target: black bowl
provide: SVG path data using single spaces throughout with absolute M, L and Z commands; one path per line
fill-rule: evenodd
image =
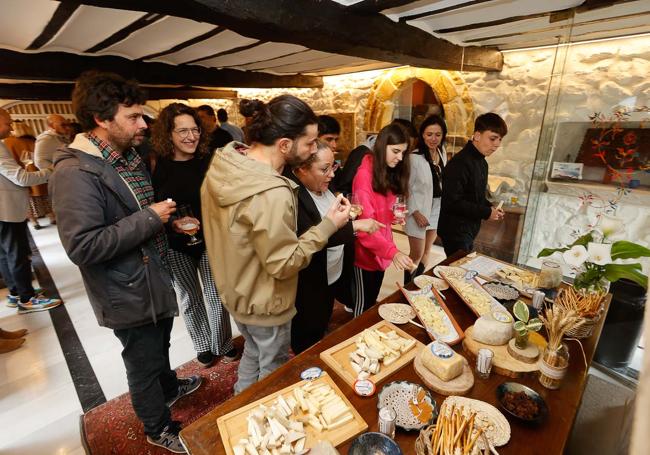
M 352 441 L 348 454 L 349 455 L 402 455 L 403 453 L 397 443 L 389 437 L 379 432 L 367 432 L 359 436 Z
M 533 423 L 540 423 L 545 419 L 548 413 L 548 408 L 543 398 L 534 390 L 522 384 L 513 382 L 506 382 L 499 385 L 496 391 L 498 401 L 501 408 L 514 417 L 524 422 Z M 507 392 L 511 392 L 516 393 L 523 392 L 538 405 L 539 411 L 533 418 L 525 418 L 509 410 L 504 403 L 504 397 Z

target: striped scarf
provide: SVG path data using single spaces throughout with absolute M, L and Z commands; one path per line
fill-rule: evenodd
M 121 154 L 114 150 L 108 142 L 102 140 L 92 133 L 87 133 L 88 138 L 100 151 L 104 159 L 112 166 L 127 185 L 128 185 L 135 196 L 140 207 L 144 209 L 154 203 L 154 191 L 151 183 L 145 172 L 140 155 L 131 147 Z M 160 256 L 164 261 L 166 257 L 168 247 L 167 242 L 167 238 L 163 228 L 154 236 L 154 245 Z

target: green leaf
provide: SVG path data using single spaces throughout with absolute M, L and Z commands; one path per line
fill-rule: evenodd
M 611 282 L 619 281 L 618 280 L 623 278 L 628 279 L 640 285 L 645 289 L 647 289 L 648 283 L 648 277 L 641 273 L 642 267 L 639 263 L 632 264 L 607 264 L 605 267 L 605 278 Z
M 627 241 L 618 241 L 612 244 L 611 254 L 612 260 L 621 259 L 625 259 L 643 257 L 650 257 L 650 249 L 634 243 Z
M 556 252 L 564 252 L 568 250 L 573 246 L 578 245 L 582 245 L 587 247 L 588 243 L 593 241 L 593 236 L 591 232 L 580 237 L 570 245 L 566 247 L 551 249 L 553 248 L 546 248 L 539 252 L 537 257 L 544 257 L 549 256 Z
M 589 242 L 593 242 L 593 236 L 591 232 L 590 233 L 583 235 L 570 245 L 571 247 L 577 245 L 581 245 L 587 247 Z
M 521 321 L 516 321 L 513 326 L 515 331 L 522 335 L 526 333 L 527 332 L 527 328 L 525 323 Z
M 535 332 L 539 331 L 542 327 L 543 325 L 542 321 L 538 318 L 533 318 L 526 324 L 526 328 L 530 331 L 534 331 Z
M 517 300 L 513 307 L 513 312 L 516 318 L 524 323 L 527 323 L 529 319 L 529 310 L 527 305 L 521 300 Z
M 538 258 L 543 257 L 549 256 L 556 252 L 562 252 L 566 251 L 570 249 L 569 247 L 565 247 L 561 248 L 555 248 L 557 249 L 546 248 L 542 250 L 538 253 Z

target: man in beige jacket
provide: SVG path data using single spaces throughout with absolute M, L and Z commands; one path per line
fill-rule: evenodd
M 234 141 L 217 151 L 206 176 L 201 192 L 204 236 L 211 265 L 223 303 L 235 320 L 245 340 L 244 352 L 239 367 L 235 393 L 240 392 L 270 373 L 288 360 L 291 320 L 296 313 L 295 302 L 298 272 L 309 264 L 313 254 L 325 246 L 329 237 L 347 222 L 349 217 L 349 202 L 340 196 L 319 224 L 296 237 L 297 210 L 295 193 L 297 185 L 281 175 L 284 166 L 298 164 L 316 152 L 317 119 L 309 106 L 293 96 L 284 95 L 273 99 L 267 105 L 259 101 L 248 101 L 244 108 L 253 118 L 249 131 L 252 144 L 250 148 Z

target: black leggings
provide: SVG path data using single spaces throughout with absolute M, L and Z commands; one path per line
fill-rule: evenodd
M 379 294 L 384 277 L 385 271 L 368 271 L 354 266 L 355 282 L 355 288 L 356 292 L 355 299 L 354 316 L 356 317 L 369 308 L 377 303 L 377 298 Z

